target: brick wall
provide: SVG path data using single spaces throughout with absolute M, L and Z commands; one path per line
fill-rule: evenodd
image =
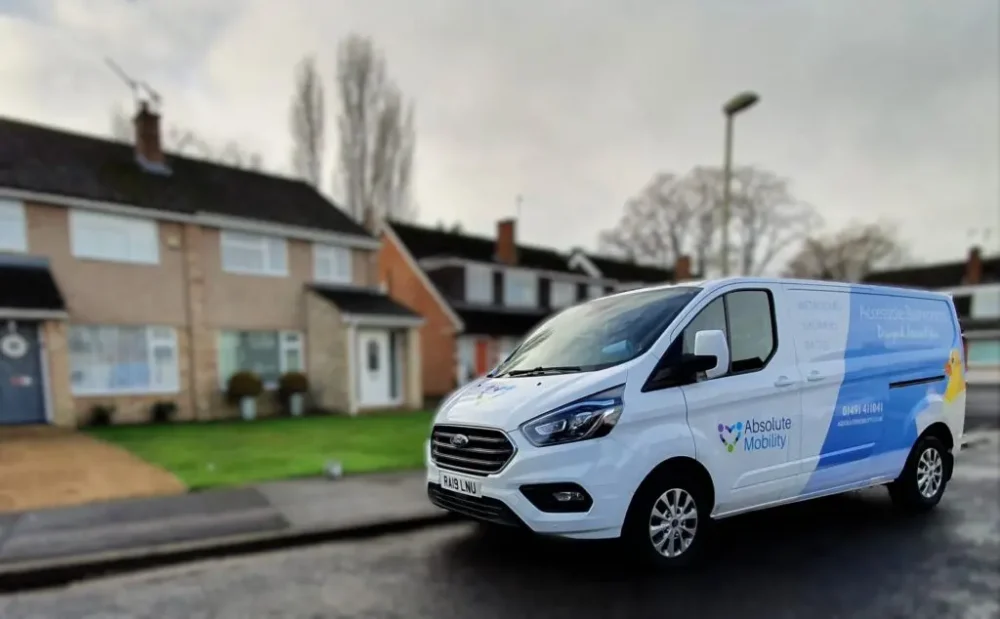
M 305 295 L 306 319 L 308 331 L 311 335 L 306 343 L 307 370 L 311 388 L 311 399 L 317 406 L 331 410 L 348 411 L 350 398 L 351 374 L 348 364 L 349 334 L 353 332 L 346 328 L 336 307 L 314 293 L 310 292 Z
M 153 265 L 120 263 L 74 258 L 71 253 L 68 209 L 36 204 L 26 204 L 28 247 L 31 254 L 48 257 L 54 276 L 68 306 L 72 309 L 74 322 L 88 324 L 131 325 L 160 325 L 181 326 L 187 323 L 184 296 L 183 251 L 170 247 L 172 238 L 180 241 L 182 225 L 169 222 L 158 222 L 159 242 L 159 264 Z
M 383 235 L 378 257 L 378 279 L 385 287 L 390 297 L 421 315 L 425 321 L 420 330 L 420 344 L 423 379 L 423 394 L 428 397 L 444 396 L 456 387 L 456 365 L 455 326 L 402 253 L 406 250 L 398 247 L 390 235 Z

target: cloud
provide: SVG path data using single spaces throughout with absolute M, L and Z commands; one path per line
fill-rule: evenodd
M 765 166 L 792 179 L 798 196 L 818 206 L 832 225 L 879 218 L 895 221 L 917 256 L 957 259 L 969 243 L 968 229 L 989 222 L 1000 229 L 1000 52 L 996 27 L 1000 17 L 994 0 L 966 0 L 962 9 L 927 0 L 804 2 L 785 0 L 749 3 L 647 0 L 466 2 L 462 0 L 272 1 L 52 0 L 0 19 L 1 113 L 98 132 L 106 131 L 109 106 L 127 101 L 127 94 L 100 60 L 109 53 L 130 71 L 151 81 L 164 95 L 167 120 L 195 128 L 213 139 L 236 139 L 263 153 L 270 168 L 288 166 L 287 111 L 294 63 L 306 53 L 318 54 L 332 108 L 336 41 L 352 30 L 371 34 L 386 51 L 391 73 L 417 102 L 418 142 L 416 193 L 425 222 L 461 220 L 466 228 L 489 234 L 497 217 L 513 214 L 515 195 L 524 194 L 519 235 L 527 241 L 563 246 L 594 244 L 598 230 L 615 222 L 623 202 L 660 168 L 679 171 L 722 160 L 722 101 L 738 90 L 753 88 L 762 94 L 761 104 L 736 120 L 736 160 Z

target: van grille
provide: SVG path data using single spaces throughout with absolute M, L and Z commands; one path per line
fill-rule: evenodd
M 516 527 L 524 527 L 523 522 L 516 516 L 512 510 L 499 500 L 487 497 L 474 498 L 465 496 L 443 489 L 438 484 L 428 484 L 428 495 L 431 502 L 435 505 L 454 513 L 487 522 Z
M 432 430 L 431 445 L 431 457 L 433 462 L 441 468 L 486 476 L 501 471 L 514 455 L 515 450 L 513 445 L 504 433 L 498 430 L 462 426 L 438 425 Z M 464 436 L 467 440 L 456 445 L 453 441 L 456 436 Z

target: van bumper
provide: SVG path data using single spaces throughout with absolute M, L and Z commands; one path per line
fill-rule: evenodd
M 510 438 L 516 444 L 516 454 L 500 473 L 485 476 L 473 475 L 439 466 L 432 461 L 428 446 L 426 475 L 428 497 L 432 503 L 451 512 L 489 523 L 526 529 L 536 533 L 578 539 L 603 539 L 619 537 L 626 512 L 634 489 L 622 481 L 632 478 L 623 472 L 630 459 L 627 451 L 610 436 L 570 444 L 536 448 L 517 433 Z M 481 497 L 468 496 L 440 486 L 442 473 L 479 483 Z

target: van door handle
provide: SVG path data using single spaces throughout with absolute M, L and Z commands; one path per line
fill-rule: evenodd
M 813 371 L 808 374 L 807 381 L 814 382 L 822 380 L 825 377 L 817 371 Z
M 775 381 L 774 385 L 779 388 L 782 388 L 790 386 L 794 384 L 794 382 L 786 376 L 781 376 Z

